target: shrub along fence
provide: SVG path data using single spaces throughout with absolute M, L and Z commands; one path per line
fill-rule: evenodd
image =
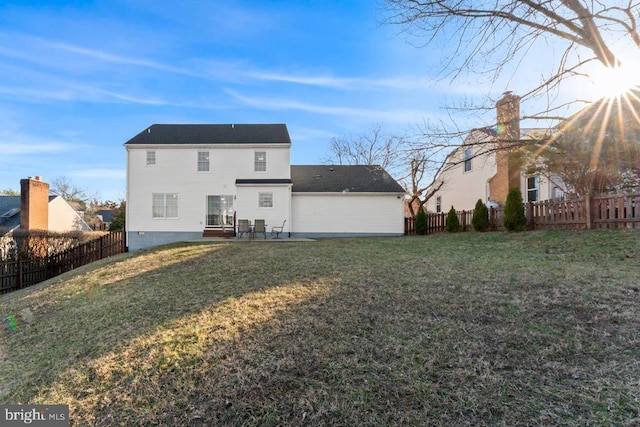
M 548 201 L 532 202 L 525 205 L 529 229 L 565 228 L 578 229 L 607 228 L 640 228 L 640 193 L 630 194 L 598 196 L 587 199 L 568 201 Z M 445 225 L 446 213 L 427 213 L 427 234 L 445 231 Z M 498 208 L 489 208 L 490 230 L 503 230 L 503 208 Z M 463 231 L 472 231 L 471 221 L 473 210 L 457 212 Z M 405 218 L 405 235 L 415 235 L 414 218 Z
M 121 253 L 126 252 L 125 234 L 122 230 L 106 234 L 97 239 L 76 246 L 59 253 L 44 257 L 32 258 L 6 262 L 0 262 L 0 294 L 6 293 L 30 286 L 92 262 Z

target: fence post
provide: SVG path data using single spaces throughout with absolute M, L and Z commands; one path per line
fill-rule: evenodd
M 592 215 L 591 202 L 591 198 L 589 194 L 587 194 L 585 198 L 585 203 L 586 229 L 589 229 L 588 230 L 592 228 Z
M 17 284 L 17 289 L 22 289 L 23 279 L 23 271 L 22 273 L 23 268 L 22 267 L 24 263 L 24 261 L 18 260 L 17 267 L 17 281 L 16 286 Z
M 534 212 L 534 207 L 533 202 L 529 202 L 527 205 L 527 210 L 526 215 L 528 219 L 528 225 L 530 230 L 534 230 L 535 228 L 535 224 L 533 212 Z

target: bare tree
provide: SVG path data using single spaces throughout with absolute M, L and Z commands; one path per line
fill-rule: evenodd
M 356 136 L 344 136 L 332 138 L 330 144 L 330 155 L 324 159 L 325 163 L 344 165 L 379 165 L 393 175 L 393 171 L 402 163 L 401 151 L 404 138 L 386 134 L 379 123 L 371 127 L 370 131 Z
M 69 178 L 65 176 L 61 176 L 52 180 L 50 190 L 54 194 L 62 197 L 67 201 L 72 201 L 80 203 L 86 210 L 86 206 L 89 200 L 96 198 L 96 194 L 75 186 Z
M 567 107 L 557 96 L 559 88 L 570 78 L 587 76 L 589 63 L 599 63 L 606 67 L 617 67 L 624 63 L 624 57 L 616 50 L 624 40 L 622 49 L 630 47 L 640 50 L 640 35 L 638 31 L 638 20 L 640 16 L 640 2 L 632 0 L 406 0 L 386 0 L 387 23 L 400 25 L 405 32 L 425 45 L 435 44 L 445 39 L 452 47 L 450 56 L 443 61 L 442 74 L 454 79 L 468 72 L 485 78 L 489 87 L 506 73 L 516 74 L 518 67 L 531 66 L 529 59 L 535 60 L 535 67 L 543 72 L 539 81 L 532 84 L 527 93 L 521 94 L 523 100 L 546 97 L 546 107 L 523 118 L 544 119 L 563 119 L 558 113 Z M 540 46 L 552 47 L 560 51 L 557 61 L 550 58 L 530 57 L 533 49 Z M 549 68 L 543 71 L 544 64 L 549 64 Z M 571 102 L 586 102 L 576 99 Z

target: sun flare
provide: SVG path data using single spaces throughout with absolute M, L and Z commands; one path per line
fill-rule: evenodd
M 594 87 L 596 98 L 612 98 L 622 96 L 632 88 L 640 84 L 640 77 L 634 67 L 628 66 L 620 66 L 608 68 L 603 67 L 593 73 L 592 76 Z

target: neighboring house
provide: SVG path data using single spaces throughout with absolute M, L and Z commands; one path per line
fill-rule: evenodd
M 440 189 L 426 202 L 426 209 L 431 212 L 447 212 L 452 206 L 457 210 L 472 210 L 479 199 L 489 206 L 494 207 L 504 205 L 510 187 L 519 187 L 525 202 L 564 198 L 565 189 L 561 179 L 550 179 L 538 174 L 526 174 L 526 167 L 515 152 L 504 147 L 515 147 L 523 140 L 535 138 L 539 139 L 541 135 L 549 131 L 545 129 L 519 129 L 519 97 L 508 92 L 497 103 L 498 126 L 496 130 L 489 128 L 476 129 L 471 131 L 461 146 L 452 151 L 447 158 L 443 169 L 434 181 L 434 185 L 441 185 Z
M 49 185 L 38 177 L 21 180 L 21 196 L 10 196 L 0 195 L 0 232 L 7 233 L 17 229 L 32 230 L 44 230 L 56 232 L 83 231 L 90 231 L 91 229 L 81 217 L 61 196 L 49 195 Z
M 109 230 L 109 227 L 111 227 L 111 222 L 116 215 L 116 211 L 113 209 L 100 209 L 95 212 L 95 216 L 100 220 L 100 230 Z
M 127 154 L 127 243 L 130 250 L 134 250 L 204 236 L 234 236 L 237 219 L 264 219 L 269 227 L 284 225 L 284 233 L 294 236 L 402 235 L 404 231 L 402 208 L 404 191 L 382 168 L 375 166 L 290 166 L 291 141 L 285 124 L 245 124 L 241 125 L 197 124 L 154 124 L 125 143 Z

